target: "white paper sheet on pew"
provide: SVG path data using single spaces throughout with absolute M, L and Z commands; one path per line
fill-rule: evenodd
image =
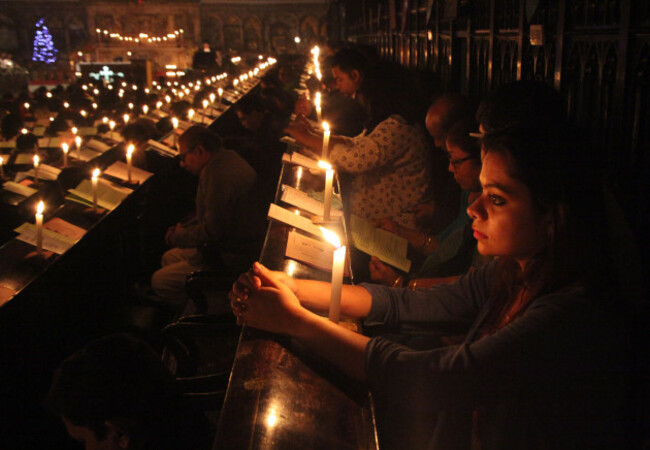
M 209 124 L 212 120 L 211 118 L 204 115 L 196 111 L 192 119 L 193 122 L 199 124 Z
M 111 210 L 115 209 L 133 190 L 126 188 L 117 185 L 107 180 L 99 178 L 97 193 L 98 198 L 97 203 L 99 207 Z M 85 179 L 75 188 L 69 190 L 69 195 L 65 198 L 84 204 L 88 206 L 92 206 L 93 197 L 92 192 L 92 185 L 91 180 Z
M 411 261 L 407 259 L 407 255 L 408 241 L 404 238 L 375 227 L 368 221 L 352 214 L 350 222 L 350 230 L 352 245 L 359 250 L 372 256 L 375 256 L 382 261 L 390 265 L 406 272 L 410 271 Z
M 120 133 L 114 131 L 105 132 L 102 136 L 117 143 L 123 142 L 124 138 L 120 135 Z
M 307 194 L 288 185 L 282 185 L 282 193 L 281 200 L 286 203 L 304 210 L 315 215 L 322 216 L 324 212 L 324 206 L 323 202 L 311 197 Z M 332 217 L 342 216 L 343 212 L 332 205 L 331 214 Z
M 39 148 L 55 148 L 60 147 L 62 141 L 60 137 L 46 137 L 38 139 L 38 144 Z
M 95 127 L 80 127 L 78 130 L 78 135 L 83 136 L 87 136 L 96 135 L 97 133 L 97 128 Z
M 38 171 L 38 178 L 41 180 L 56 180 L 62 170 L 45 164 L 40 164 Z M 18 183 L 26 178 L 34 177 L 35 172 L 33 168 L 25 172 L 20 172 L 16 174 L 14 182 Z
M 44 136 L 46 129 L 46 127 L 42 126 L 35 126 L 32 132 L 35 135 L 33 136 L 39 137 L 39 138 Z
M 165 155 L 173 157 L 180 153 L 175 149 L 160 142 L 154 140 L 150 140 L 146 143 L 154 150 Z
M 33 195 L 39 191 L 32 188 L 12 181 L 8 181 L 3 184 L 3 188 L 6 190 L 22 196 L 29 197 Z
M 109 175 L 115 177 L 124 181 L 128 181 L 128 171 L 127 164 L 121 161 L 117 161 L 106 169 L 103 174 Z M 131 170 L 132 180 L 141 184 L 154 174 L 136 167 L 132 167 Z
M 290 155 L 286 153 L 283 154 L 282 161 L 303 166 L 311 169 L 322 170 L 318 165 L 318 161 L 314 159 L 310 158 L 299 153 L 294 152 L 294 153 Z
M 11 149 L 15 148 L 16 144 L 16 141 L 14 140 L 10 140 L 12 141 L 4 141 L 0 142 L 0 148 Z
M 112 146 L 96 139 L 89 139 L 84 145 L 95 151 L 101 153 L 103 153 L 109 150 Z
M 301 229 L 318 237 L 322 237 L 322 233 L 319 227 L 313 224 L 311 220 L 305 217 L 298 215 L 291 211 L 272 203 L 269 208 L 268 217 L 271 219 L 282 222 L 293 227 Z
M 292 230 L 289 232 L 285 254 L 288 257 L 325 271 L 331 272 L 332 268 L 334 247 L 329 243 L 311 238 Z M 345 263 L 345 276 L 350 277 L 349 264 Z
M 68 156 L 75 159 L 85 162 L 89 161 L 101 155 L 102 153 L 94 150 L 90 148 L 83 148 L 83 146 L 81 150 L 75 149 L 71 151 Z
M 74 242 L 66 237 L 50 230 L 44 229 L 43 232 L 43 249 L 46 250 L 51 251 L 57 254 L 62 254 L 74 245 Z M 20 233 L 16 239 L 27 243 L 36 246 L 36 228 L 34 224 L 25 223 L 13 231 Z
M 74 225 L 58 217 L 54 217 L 44 224 L 44 228 L 53 232 L 55 232 L 70 239 L 75 243 L 77 242 L 85 235 L 86 231 L 82 228 Z

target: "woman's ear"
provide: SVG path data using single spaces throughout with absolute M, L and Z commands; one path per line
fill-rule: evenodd
M 121 424 L 119 420 L 115 421 L 107 420 L 104 422 L 107 428 L 107 435 L 106 440 L 108 440 L 113 448 L 128 449 L 130 442 L 130 437 L 127 432 L 126 427 Z

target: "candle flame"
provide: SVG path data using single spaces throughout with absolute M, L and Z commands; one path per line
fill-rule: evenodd
M 125 124 L 127 124 L 128 123 L 130 118 L 128 114 L 124 114 L 123 119 Z
M 114 129 L 116 124 L 115 121 L 111 120 L 109 123 L 109 127 L 111 130 L 112 132 Z
M 330 165 L 327 161 L 321 160 L 318 161 L 318 166 L 323 169 L 326 170 L 331 170 L 332 168 L 331 163 Z
M 95 168 L 92 173 L 92 177 L 94 178 L 98 178 L 100 174 L 100 170 L 97 168 Z
M 38 167 L 39 163 L 39 157 L 38 155 L 34 155 L 33 160 L 34 166 L 37 167 Z
M 207 107 L 209 103 L 210 102 L 206 99 L 205 101 L 204 99 L 202 103 L 204 108 L 208 108 Z
M 171 120 L 174 128 L 177 128 L 179 123 L 179 119 L 175 117 L 174 116 Z
M 44 207 L 44 203 L 41 199 L 37 205 L 36 212 L 38 214 L 42 214 L 44 211 L 45 205 Z
M 79 132 L 78 131 L 77 127 L 72 127 L 72 129 L 71 130 L 74 135 L 75 135 Z
M 192 109 L 189 109 L 188 112 L 188 116 L 191 120 L 192 119 L 195 113 L 196 112 Z
M 69 145 L 66 143 L 62 143 L 61 146 L 62 150 L 64 153 L 68 153 L 69 149 Z
M 135 146 L 132 144 L 130 144 L 127 148 L 127 152 L 126 152 L 128 156 L 131 156 L 133 153 L 135 149 Z
M 80 147 L 82 142 L 82 138 L 80 136 L 76 136 L 78 137 L 75 137 L 75 142 L 78 148 Z
M 330 128 L 328 122 L 324 121 L 322 123 L 322 127 L 324 131 L 329 132 L 330 130 Z
M 334 232 L 323 227 L 319 227 L 324 238 L 331 244 L 338 249 L 339 248 L 341 247 L 341 242 L 339 236 Z

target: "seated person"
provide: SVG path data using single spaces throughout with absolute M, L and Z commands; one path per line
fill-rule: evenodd
M 188 274 L 201 268 L 203 263 L 202 256 L 197 249 L 206 243 L 245 240 L 258 230 L 251 230 L 255 221 L 250 218 L 249 203 L 257 178 L 255 171 L 245 160 L 234 151 L 223 148 L 220 137 L 203 126 L 196 125 L 187 129 L 178 139 L 180 164 L 189 172 L 199 177 L 199 182 L 196 197 L 196 214 L 190 221 L 170 227 L 166 234 L 165 240 L 170 249 L 162 255 L 162 267 L 153 274 L 150 285 L 159 297 L 175 300 L 185 300 L 184 283 Z
M 282 166 L 282 155 L 284 151 L 285 145 L 279 141 L 284 124 L 279 117 L 270 114 L 259 95 L 255 94 L 250 94 L 240 99 L 233 107 L 242 126 L 250 132 L 248 136 L 238 139 L 232 138 L 228 141 L 228 145 L 236 150 L 255 170 L 263 187 L 263 192 L 269 194 L 268 201 L 272 201 Z
M 449 162 L 448 169 L 453 175 L 456 182 L 462 190 L 458 216 L 439 234 L 433 235 L 404 227 L 387 218 L 378 220 L 378 225 L 388 231 L 399 235 L 407 239 L 412 247 L 427 256 L 424 263 L 407 275 L 400 274 L 374 257 L 369 264 L 371 279 L 375 282 L 391 286 L 406 286 L 411 279 L 411 286 L 425 287 L 441 281 L 450 281 L 467 272 L 474 257 L 476 241 L 473 237 L 470 225 L 471 220 L 466 210 L 481 193 L 479 177 L 481 166 L 479 140 L 469 135 L 477 129 L 474 119 L 466 119 L 456 123 L 447 135 L 445 147 Z
M 383 448 L 393 448 L 520 449 L 629 448 L 629 426 L 630 339 L 626 321 L 629 305 L 619 291 L 611 269 L 600 178 L 585 161 L 591 157 L 584 142 L 577 142 L 565 128 L 545 129 L 530 121 L 485 136 L 482 143 L 481 194 L 468 209 L 480 254 L 499 258 L 453 283 L 416 291 L 372 285 L 342 286 L 341 311 L 344 316 L 363 321 L 363 325 L 398 330 L 416 327 L 433 330 L 452 325 L 471 325 L 463 344 L 417 352 L 381 337 L 367 338 L 308 310 L 327 310 L 330 300 L 330 283 L 293 279 L 281 272 L 272 272 L 257 263 L 234 284 L 230 296 L 234 314 L 248 326 L 286 335 L 301 342 L 311 354 L 329 361 L 338 369 L 367 385 L 382 408 L 379 414 L 379 438 Z M 391 425 L 400 420 L 403 427 L 402 434 L 419 441 L 417 446 L 405 441 L 391 442 Z M 424 417 L 430 424 L 419 437 L 414 431 Z
M 389 64 L 375 67 L 367 72 L 359 92 L 360 101 L 367 108 L 369 120 L 363 134 L 353 138 L 334 135 L 330 137 L 329 154 L 327 158 L 337 170 L 352 177 L 348 187 L 344 185 L 344 197 L 349 204 L 350 212 L 368 220 L 387 217 L 406 227 L 413 228 L 415 224 L 415 215 L 407 210 L 421 202 L 429 184 L 429 153 L 425 136 L 417 125 L 417 109 L 413 107 L 417 102 L 410 94 L 403 69 Z M 322 151 L 323 136 L 311 129 L 305 121 L 293 121 L 286 131 L 300 143 L 319 153 Z
M 114 335 L 94 341 L 62 362 L 56 371 L 44 404 L 62 420 L 70 436 L 88 449 L 107 449 L 172 450 L 209 448 L 211 438 L 205 417 L 183 404 L 182 397 L 176 388 L 174 378 L 151 348 L 139 341 L 126 335 Z
M 200 49 L 199 49 L 193 54 L 192 68 L 196 70 L 218 70 L 217 57 L 215 52 L 211 49 L 209 41 L 204 40 Z

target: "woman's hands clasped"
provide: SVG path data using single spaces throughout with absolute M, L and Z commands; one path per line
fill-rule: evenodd
M 288 334 L 297 326 L 301 318 L 306 312 L 296 296 L 297 288 L 296 282 L 285 273 L 271 271 L 256 261 L 250 271 L 240 275 L 229 294 L 232 311 L 240 323 L 244 323 L 260 329 L 277 333 Z

